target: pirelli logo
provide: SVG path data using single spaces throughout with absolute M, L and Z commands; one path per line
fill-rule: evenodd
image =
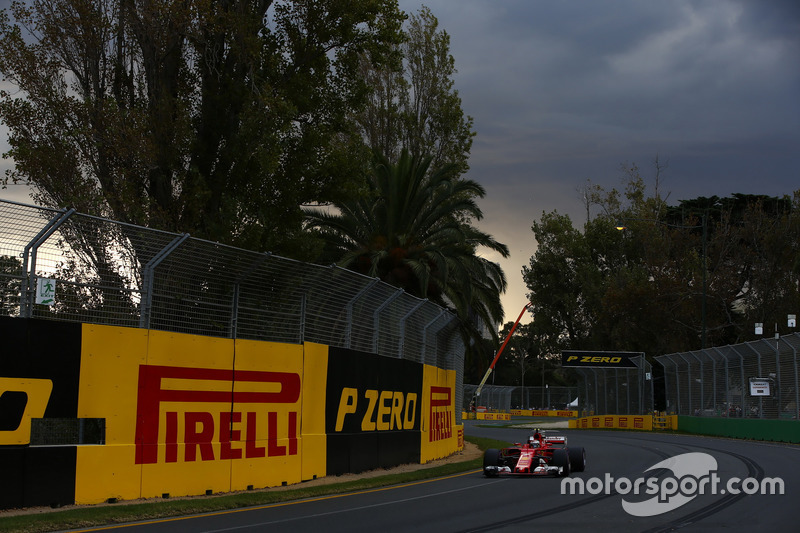
M 452 393 L 449 387 L 432 386 L 430 398 L 430 421 L 429 442 L 433 442 L 447 439 L 452 437 L 453 425 L 453 420 L 452 416 L 453 410 Z
M 170 366 L 140 365 L 139 370 L 135 456 L 135 464 L 151 464 L 159 462 L 173 463 L 182 460 L 186 462 L 296 455 L 298 451 L 298 403 L 301 391 L 301 378 L 297 373 L 176 367 Z M 185 446 L 183 456 L 179 458 L 179 443 Z M 288 445 L 279 445 L 279 439 L 288 439 Z M 164 449 L 164 456 L 159 459 L 159 448 Z M 218 405 L 218 409 L 209 408 L 209 405 Z
M 31 420 L 35 418 L 43 418 L 53 389 L 53 382 L 49 379 L 0 377 L 0 445 L 30 444 Z
M 363 396 L 359 402 L 359 389 L 346 387 L 342 389 L 339 402 L 334 431 L 338 433 L 343 431 L 348 432 L 358 431 L 365 432 L 380 431 L 411 430 L 415 429 L 418 398 L 418 393 L 386 390 L 368 389 L 363 392 Z M 359 425 L 354 425 L 350 418 L 361 421 Z
M 622 368 L 637 368 L 642 364 L 641 362 L 644 358 L 644 354 L 640 352 L 605 352 L 564 350 L 562 353 L 562 367 L 599 367 Z

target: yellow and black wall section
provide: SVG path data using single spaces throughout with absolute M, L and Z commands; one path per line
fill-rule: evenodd
M 0 316 L 0 508 L 97 503 L 109 500 L 208 494 L 291 484 L 320 477 L 410 463 L 424 463 L 450 454 L 462 447 L 455 418 L 455 372 L 414 362 L 312 343 L 292 344 L 218 338 L 150 330 Z

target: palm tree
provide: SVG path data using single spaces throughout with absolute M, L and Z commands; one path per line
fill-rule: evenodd
M 425 298 L 453 310 L 461 320 L 465 336 L 476 337 L 482 324 L 496 337 L 495 325 L 502 320 L 503 313 L 500 296 L 507 288 L 505 275 L 499 265 L 477 255 L 480 247 L 508 256 L 508 248 L 472 225 L 472 221 L 482 219 L 482 213 L 475 200 L 485 195 L 485 189 L 475 181 L 458 178 L 458 170 L 454 164 L 432 169 L 430 156 L 412 156 L 405 150 L 395 165 L 377 153 L 366 194 L 334 204 L 336 212 L 313 209 L 306 210 L 308 226 L 318 231 L 325 244 L 324 260 L 379 279 L 418 297 Z

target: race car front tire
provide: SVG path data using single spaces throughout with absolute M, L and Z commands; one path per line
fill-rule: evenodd
M 584 472 L 586 464 L 586 460 L 585 451 L 583 447 L 577 447 L 575 448 L 568 448 L 568 456 L 572 473 L 573 472 Z
M 493 477 L 499 475 L 495 469 L 493 472 L 491 470 L 487 471 L 485 467 L 493 466 L 491 467 L 496 467 L 500 466 L 500 449 L 487 449 L 485 452 L 483 462 L 484 470 L 484 474 L 488 477 Z
M 555 466 L 562 467 L 562 471 L 559 475 L 563 477 L 569 476 L 571 472 L 570 463 L 569 456 L 568 458 L 567 450 L 563 449 L 557 449 L 553 451 L 552 460 L 552 465 Z

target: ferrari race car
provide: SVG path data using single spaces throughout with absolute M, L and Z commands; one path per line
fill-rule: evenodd
M 486 477 L 496 477 L 502 474 L 530 476 L 543 475 L 568 476 L 573 472 L 580 472 L 584 471 L 586 464 L 585 450 L 581 447 L 567 447 L 567 440 L 565 436 L 544 436 L 541 431 L 535 430 L 526 443 L 515 444 L 511 447 L 500 449 L 487 449 L 484 455 L 483 472 Z

